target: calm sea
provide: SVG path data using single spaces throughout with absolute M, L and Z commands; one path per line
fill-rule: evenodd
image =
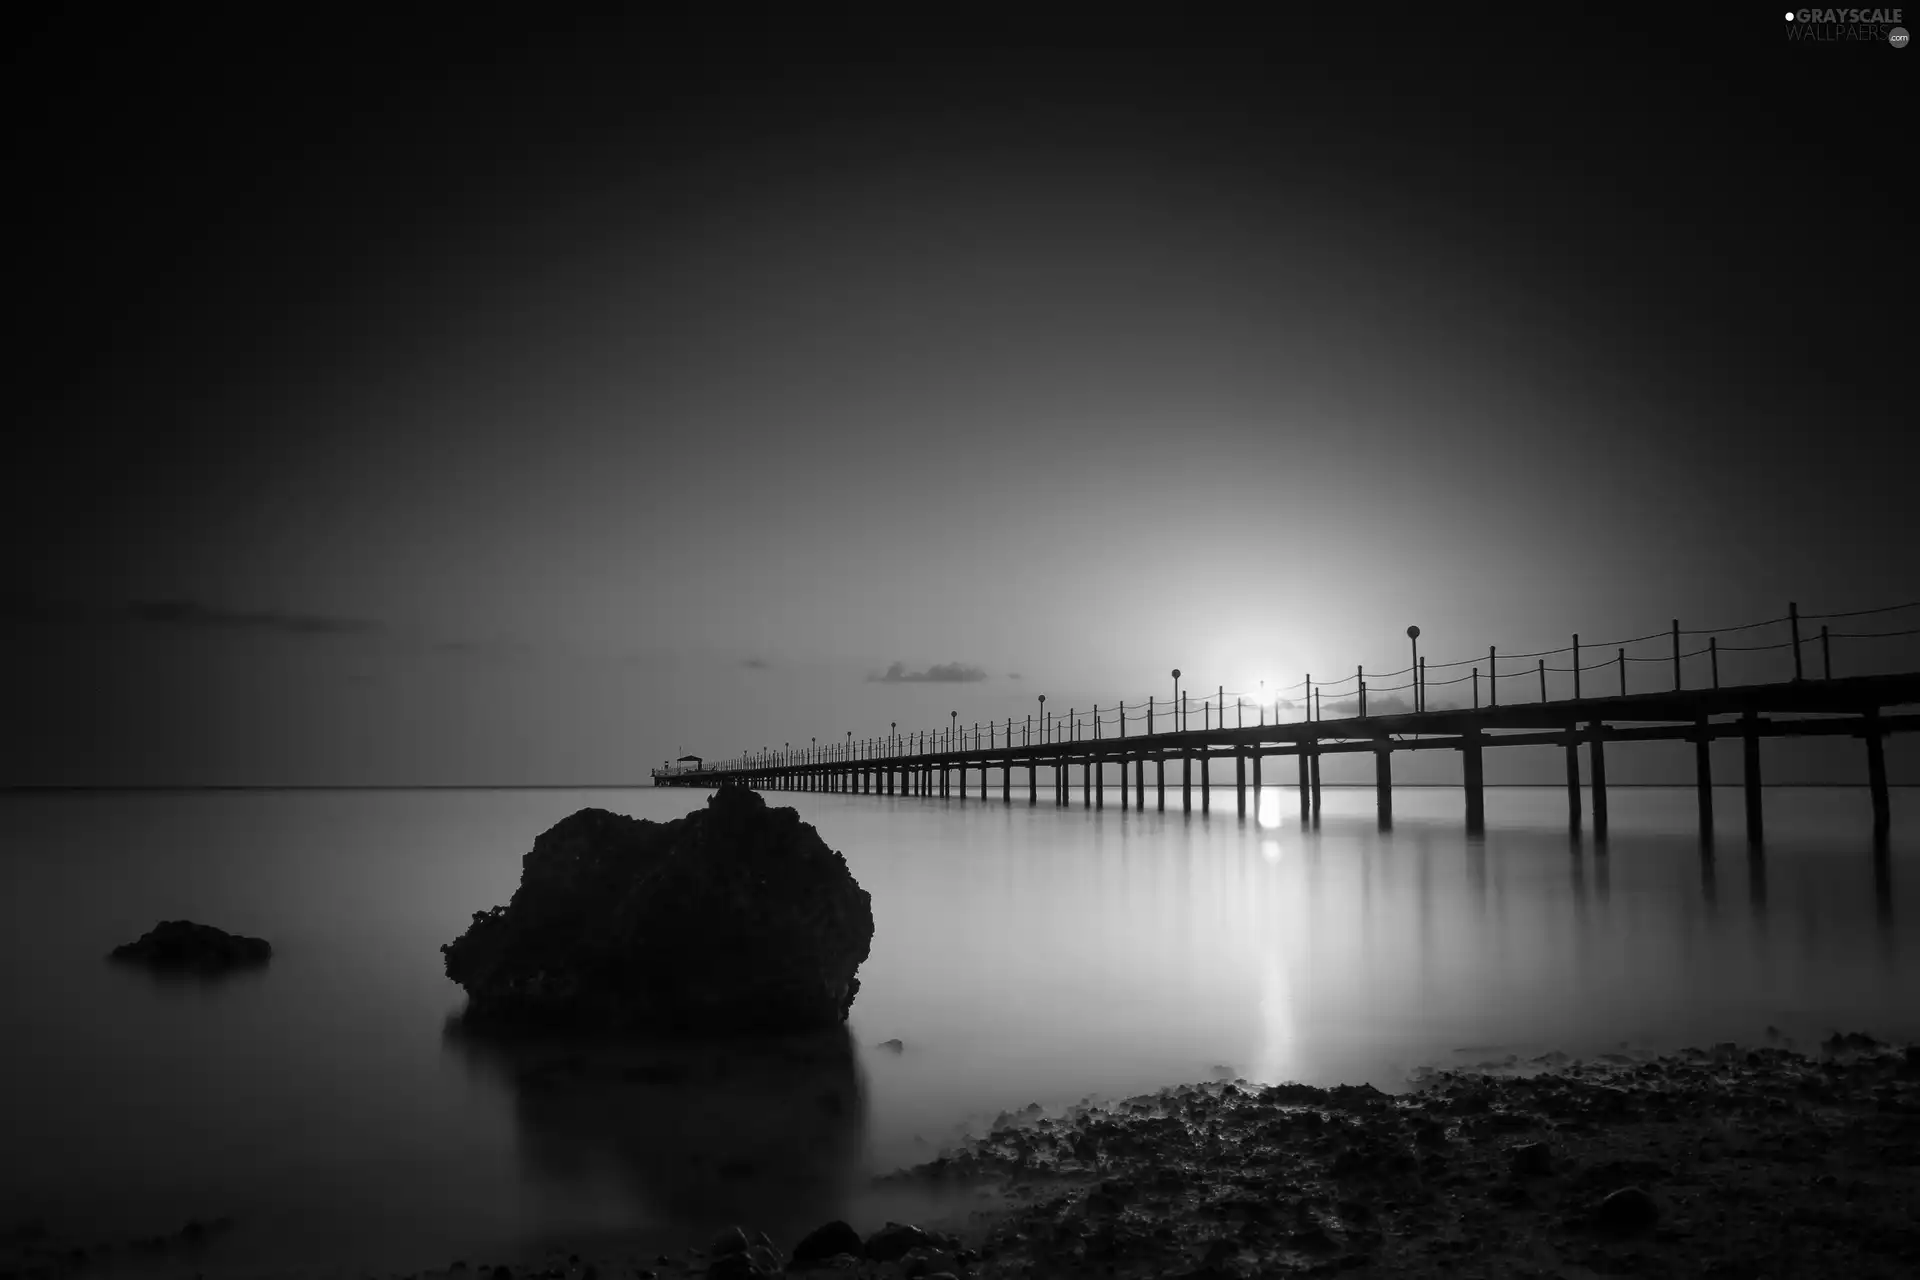
M 1608 848 L 1569 840 L 1560 790 L 1490 789 L 1485 839 L 1464 836 L 1458 789 L 1401 789 L 1392 833 L 1375 830 L 1372 790 L 1330 788 L 1318 829 L 1303 829 L 1292 790 L 1269 789 L 1246 821 L 1217 804 L 1213 815 L 1071 809 L 985 802 L 785 794 L 871 890 L 877 930 L 846 1040 L 815 1047 L 620 1057 L 611 1051 L 474 1045 L 444 1032 L 464 995 L 445 978 L 439 949 L 480 909 L 508 900 L 535 835 L 584 805 L 668 820 L 704 803 L 705 793 L 656 789 L 18 794 L 0 798 L 0 1231 L 27 1220 L 100 1241 L 175 1231 L 189 1219 L 234 1221 L 191 1265 L 204 1273 L 399 1270 L 530 1257 L 559 1242 L 647 1255 L 737 1218 L 788 1233 L 840 1214 L 862 1229 L 915 1210 L 862 1189 L 866 1173 L 915 1161 L 1003 1110 L 1130 1094 L 1221 1075 L 1402 1087 L 1414 1067 L 1763 1038 L 1770 1027 L 1806 1042 L 1838 1028 L 1920 1038 L 1920 846 L 1915 792 L 1895 790 L 1892 857 L 1875 864 L 1865 791 L 1769 789 L 1766 856 L 1746 852 L 1738 790 L 1721 790 L 1718 855 L 1702 857 L 1690 790 L 1615 788 Z M 217 983 L 161 981 L 102 962 L 108 948 L 178 916 L 270 938 L 276 956 L 266 972 Z

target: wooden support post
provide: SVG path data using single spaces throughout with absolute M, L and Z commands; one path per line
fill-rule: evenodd
M 1469 726 L 1463 734 L 1463 778 L 1465 790 L 1467 830 L 1469 834 L 1483 834 L 1485 826 L 1482 734 L 1478 726 Z
M 1143 752 L 1136 754 L 1134 759 L 1135 807 L 1136 812 L 1144 812 L 1145 797 L 1144 774 L 1145 756 Z
M 1257 749 L 1251 753 L 1252 786 L 1256 815 L 1257 816 L 1262 787 L 1262 755 Z
M 1829 629 L 1827 624 L 1822 624 L 1820 636 L 1823 666 L 1823 680 L 1832 680 Z
M 1317 741 L 1313 747 L 1309 764 L 1311 795 L 1312 819 L 1317 828 L 1321 811 L 1321 764 Z
M 1800 681 L 1803 677 L 1797 603 L 1789 603 L 1789 616 L 1794 663 L 1794 681 Z
M 1874 850 L 1876 857 L 1884 857 L 1889 851 L 1890 829 L 1890 804 L 1882 738 L 1877 708 L 1869 708 L 1863 719 L 1864 735 L 1866 741 L 1869 781 L 1872 809 Z
M 1758 720 L 1757 713 L 1748 710 L 1743 716 L 1743 758 L 1747 839 L 1750 847 L 1758 847 L 1763 841 L 1763 820 L 1760 740 L 1757 732 Z
M 1128 760 L 1124 751 L 1118 758 L 1121 808 L 1123 812 L 1129 808 L 1128 771 Z
M 1715 690 L 1720 687 L 1719 680 L 1717 649 L 1717 637 L 1710 637 L 1709 644 L 1709 651 L 1712 686 Z
M 1211 758 L 1206 749 L 1203 745 L 1199 754 L 1202 813 L 1210 812 L 1210 770 Z
M 1083 807 L 1098 807 L 1094 797 L 1104 790 L 1095 786 L 1095 777 L 1099 769 L 1098 761 L 1090 749 L 1083 763 Z
M 1573 633 L 1572 638 L 1572 654 L 1573 700 L 1580 701 L 1581 694 L 1580 671 L 1580 646 L 1578 633 Z
M 1011 804 L 1011 778 L 1014 766 L 1013 758 L 1010 753 L 1003 761 L 1003 781 L 1002 794 L 1003 804 Z
M 1672 656 L 1674 680 L 1674 690 L 1679 691 L 1682 687 L 1680 641 L 1680 634 L 1677 619 L 1673 619 L 1671 623 L 1672 643 Z
M 1236 787 L 1237 801 L 1237 815 L 1243 819 L 1246 815 L 1246 757 L 1244 751 L 1236 751 L 1235 756 Z
M 1714 819 L 1711 762 L 1711 741 L 1707 718 L 1703 716 L 1696 720 L 1695 752 L 1697 805 L 1700 838 L 1703 843 L 1711 844 L 1714 834 Z
M 1479 706 L 1478 692 L 1479 690 L 1478 669 L 1476 665 L 1471 670 L 1472 707 L 1477 710 Z
M 1390 830 L 1393 824 L 1391 745 L 1386 738 L 1378 738 L 1375 746 L 1376 776 L 1376 794 L 1378 821 L 1378 828 L 1383 831 Z
M 1543 705 L 1548 701 L 1547 694 L 1547 687 L 1545 677 L 1544 658 L 1539 658 L 1538 667 L 1540 690 L 1540 700 Z
M 1166 759 L 1164 751 L 1156 759 L 1157 783 L 1157 811 L 1165 812 L 1166 788 L 1165 769 Z
M 1029 806 L 1037 805 L 1037 763 L 1030 757 L 1027 765 L 1029 778 Z
M 1493 645 L 1489 648 L 1489 673 L 1488 686 L 1490 707 L 1498 705 L 1497 698 L 1497 666 L 1496 649 Z
M 1589 724 L 1589 747 L 1592 778 L 1592 805 L 1594 838 L 1602 843 L 1607 839 L 1608 821 L 1608 806 L 1604 743 L 1606 730 L 1605 722 L 1595 721 Z
M 984 803 L 988 798 L 988 762 L 983 759 L 980 766 L 980 798 Z
M 1627 692 L 1626 669 L 1625 665 L 1626 657 L 1623 647 L 1618 650 L 1619 689 L 1621 696 L 1625 697 Z
M 1183 812 L 1191 812 L 1192 755 L 1190 749 L 1183 748 L 1182 755 L 1182 776 L 1181 783 Z
M 1299 803 L 1301 820 L 1304 826 L 1309 820 L 1311 815 L 1311 797 L 1310 768 L 1307 743 L 1302 742 L 1297 753 Z

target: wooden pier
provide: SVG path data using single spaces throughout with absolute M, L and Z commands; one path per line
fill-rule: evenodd
M 1580 748 L 1588 750 L 1592 835 L 1607 837 L 1607 745 L 1676 740 L 1694 742 L 1701 835 L 1712 836 L 1710 741 L 1741 739 L 1748 835 L 1756 843 L 1762 835 L 1762 739 L 1794 736 L 1836 736 L 1862 739 L 1876 844 L 1884 845 L 1891 825 L 1883 736 L 1920 730 L 1920 714 L 1887 714 L 1888 709 L 1920 705 L 1920 673 L 1912 673 L 1421 712 L 1258 726 L 1178 730 L 1129 737 L 967 746 L 913 751 L 907 743 L 837 759 L 748 763 L 654 773 L 657 784 L 704 787 L 743 785 L 761 789 L 966 798 L 971 788 L 985 801 L 996 776 L 1000 802 L 1011 803 L 1020 777 L 1028 804 L 1038 804 L 1043 774 L 1050 804 L 1070 805 L 1076 770 L 1084 807 L 1105 804 L 1104 771 L 1118 769 L 1121 804 L 1145 810 L 1151 765 L 1154 808 L 1166 810 L 1168 765 L 1176 766 L 1180 810 L 1211 810 L 1210 760 L 1233 760 L 1236 812 L 1245 816 L 1249 781 L 1258 793 L 1266 759 L 1295 756 L 1301 817 L 1315 822 L 1320 810 L 1320 757 L 1333 753 L 1370 753 L 1374 756 L 1379 824 L 1392 824 L 1392 757 L 1397 751 L 1459 751 L 1468 832 L 1484 831 L 1484 752 L 1502 747 L 1556 745 L 1565 752 L 1570 826 L 1579 831 L 1583 818 Z
M 1321 756 L 1351 753 L 1372 754 L 1379 826 L 1390 829 L 1393 819 L 1393 755 L 1403 751 L 1458 751 L 1466 829 L 1485 831 L 1485 752 L 1512 746 L 1558 746 L 1564 753 L 1569 827 L 1577 834 L 1587 822 L 1598 842 L 1608 837 L 1608 745 L 1658 741 L 1693 742 L 1700 834 L 1713 840 L 1711 742 L 1740 739 L 1747 838 L 1756 847 L 1764 835 L 1762 739 L 1787 737 L 1847 737 L 1862 740 L 1875 849 L 1888 848 L 1890 808 L 1883 744 L 1886 735 L 1920 730 L 1920 715 L 1899 710 L 1920 705 L 1920 672 L 1833 678 L 1830 639 L 1916 635 L 1920 629 L 1838 638 L 1820 630 L 1821 675 L 1808 679 L 1802 659 L 1801 615 L 1790 605 L 1787 617 L 1725 631 L 1783 623 L 1791 628 L 1791 641 L 1721 650 L 1716 641 L 1683 655 L 1679 625 L 1648 639 L 1671 640 L 1672 689 L 1627 694 L 1627 661 L 1670 661 L 1629 657 L 1623 644 L 1612 659 L 1582 668 L 1579 636 L 1572 639 L 1570 666 L 1549 668 L 1540 653 L 1533 668 L 1499 677 L 1538 685 L 1538 700 L 1499 702 L 1497 652 L 1488 651 L 1485 706 L 1479 667 L 1443 684 L 1470 682 L 1471 706 L 1428 709 L 1426 663 L 1415 654 L 1405 684 L 1372 688 L 1374 697 L 1410 689 L 1410 711 L 1367 715 L 1368 679 L 1363 669 L 1339 683 L 1355 685 L 1354 715 L 1325 719 L 1316 714 L 1328 689 L 1307 680 L 1301 721 L 1246 725 L 1251 709 L 1265 722 L 1267 709 L 1221 690 L 1201 701 L 1198 730 L 1189 698 L 1052 714 L 993 722 L 931 731 L 762 752 L 727 761 L 653 770 L 655 784 L 925 797 L 988 799 L 994 780 L 1003 805 L 1023 790 L 1026 803 L 1072 804 L 1076 769 L 1082 806 L 1104 807 L 1110 773 L 1117 771 L 1120 806 L 1166 811 L 1172 765 L 1181 812 L 1212 812 L 1212 762 L 1231 760 L 1236 814 L 1246 816 L 1249 785 L 1258 797 L 1268 760 L 1294 756 L 1301 818 L 1317 824 L 1321 806 Z M 1773 683 L 1720 686 L 1721 653 L 1792 648 L 1794 678 Z M 1618 693 L 1597 697 L 1581 690 L 1581 673 L 1618 668 Z M 1684 689 L 1682 659 L 1704 657 L 1710 665 L 1710 687 Z M 1548 672 L 1571 674 L 1571 697 L 1548 699 Z M 1583 788 L 1581 747 L 1588 761 Z

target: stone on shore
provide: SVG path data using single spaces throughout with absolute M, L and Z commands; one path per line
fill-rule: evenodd
M 793 1248 L 791 1260 L 794 1265 L 813 1264 L 843 1254 L 858 1257 L 862 1251 L 862 1240 L 851 1225 L 843 1220 L 834 1220 L 817 1228 L 799 1241 Z
M 218 971 L 264 964 L 271 958 L 271 945 L 264 939 L 233 934 L 214 927 L 185 920 L 161 921 L 136 941 L 116 946 L 109 955 L 110 960 L 144 965 L 152 969 Z
M 856 971 L 868 956 L 873 930 L 872 904 L 839 855 L 792 808 L 772 808 L 752 789 L 723 786 L 703 810 L 666 824 L 584 808 L 543 833 L 524 858 L 521 882 L 508 905 L 477 913 L 464 935 L 442 948 L 448 976 L 468 992 L 467 1022 L 478 1025 L 742 1033 L 810 1030 L 843 1025 L 859 987 Z

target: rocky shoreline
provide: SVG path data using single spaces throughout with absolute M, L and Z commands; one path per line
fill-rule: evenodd
M 472 1280 L 591 1280 L 788 1275 L 899 1277 L 1185 1276 L 1195 1280 L 1266 1275 L 1589 1277 L 1611 1275 L 1742 1277 L 1909 1277 L 1920 1273 L 1920 1046 L 1887 1046 L 1856 1034 L 1831 1039 L 1814 1051 L 1723 1045 L 1640 1061 L 1569 1062 L 1560 1056 L 1427 1075 L 1405 1095 L 1356 1086 L 1190 1084 L 1113 1104 L 1003 1115 L 988 1134 L 930 1162 L 880 1179 L 892 1186 L 975 1190 L 993 1203 L 959 1221 L 893 1224 L 862 1239 L 842 1224 L 827 1224 L 804 1241 L 774 1242 L 747 1223 L 699 1251 L 649 1258 L 557 1255 L 537 1266 L 464 1262 L 424 1275 Z M 73 1275 L 70 1259 L 16 1257 L 0 1274 Z

